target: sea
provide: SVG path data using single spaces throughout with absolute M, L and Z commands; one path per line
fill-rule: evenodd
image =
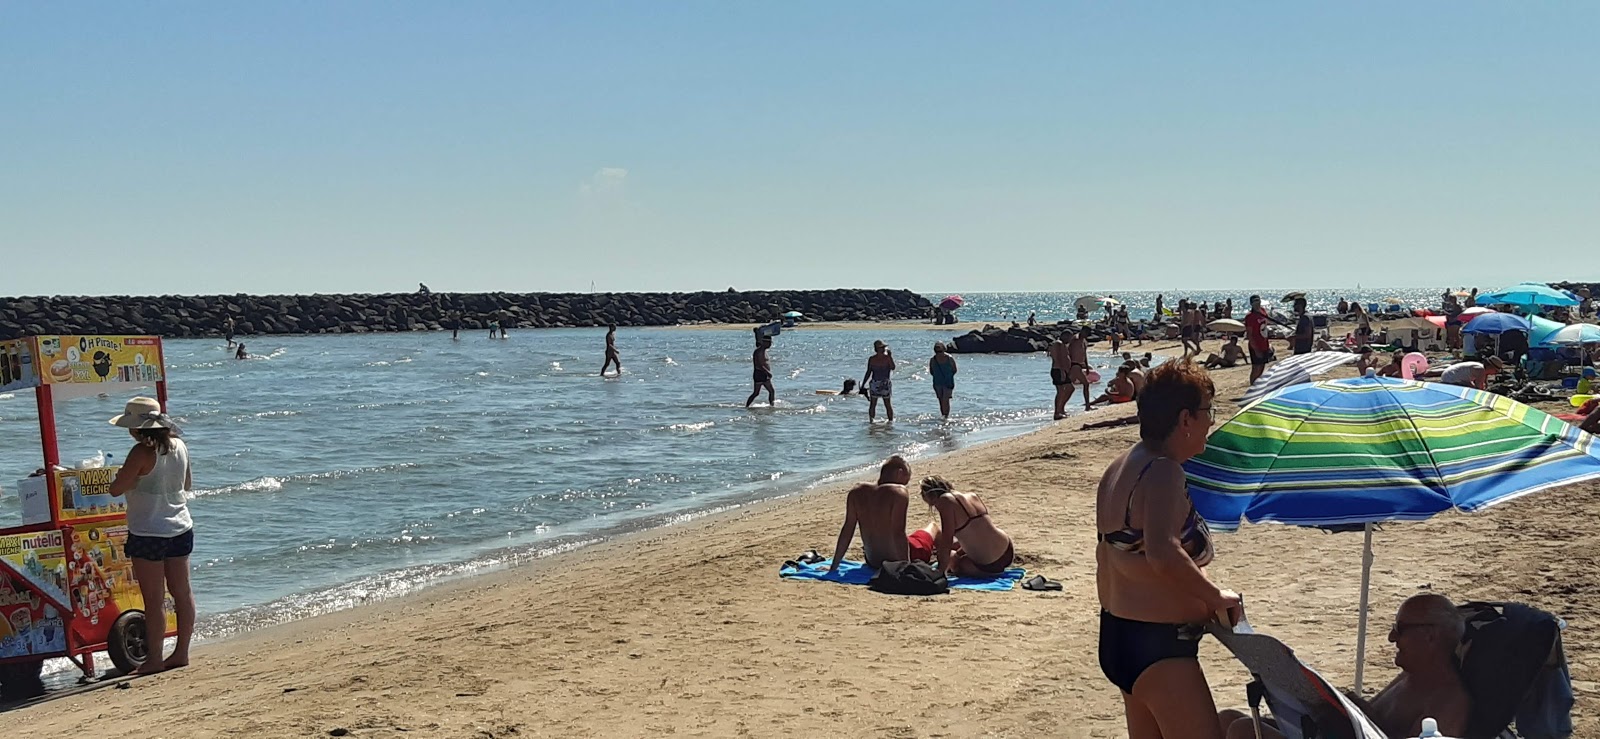
M 1051 422 L 1052 388 L 1045 355 L 962 355 L 951 419 L 940 418 L 926 369 L 933 343 L 955 333 L 922 329 L 807 329 L 803 324 L 778 336 L 770 353 L 777 402 L 743 406 L 751 387 L 751 333 L 719 327 L 618 329 L 623 374 L 602 378 L 603 329 L 512 330 L 504 341 L 479 333 L 427 333 L 244 337 L 252 357 L 241 361 L 219 340 L 166 340 L 170 406 L 192 450 L 197 545 L 191 562 L 205 639 L 411 593 L 434 583 L 504 568 L 643 528 L 665 526 L 858 475 L 893 453 L 917 459 L 1037 429 Z M 34 398 L 27 392 L 0 396 L 0 526 L 21 522 L 14 482 L 41 466 Z M 56 412 L 65 463 L 129 450 L 127 433 L 106 424 L 127 398 L 121 395 L 60 401 Z M 1067 317 L 1080 293 L 967 293 L 958 317 L 967 321 L 1057 320 Z M 895 376 L 895 423 L 868 423 L 866 399 L 817 394 L 861 377 L 874 340 L 887 341 L 901 365 Z M 1440 288 L 1310 292 L 1313 308 L 1330 306 L 1342 296 L 1375 302 L 1394 297 L 1420 305 L 1436 303 Z M 1252 292 L 1276 298 L 1284 289 L 1164 295 L 1167 301 L 1233 299 L 1239 311 Z M 1153 310 L 1157 292 L 1115 293 L 1137 317 Z M 1092 362 L 1107 371 L 1116 358 L 1097 351 Z M 797 551 L 817 542 L 795 541 Z

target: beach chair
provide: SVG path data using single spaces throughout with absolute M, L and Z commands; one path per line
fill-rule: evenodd
M 1463 681 L 1472 700 L 1466 739 L 1564 739 L 1571 735 L 1572 688 L 1560 641 L 1560 621 L 1550 614 L 1522 604 L 1474 602 L 1460 606 L 1466 622 L 1466 633 L 1458 653 Z M 1353 702 L 1293 655 L 1293 650 L 1272 637 L 1257 633 L 1239 633 L 1214 625 L 1210 631 L 1247 667 L 1254 679 L 1247 688 L 1247 699 L 1256 718 L 1263 698 L 1281 733 L 1292 739 L 1391 739 L 1366 717 Z

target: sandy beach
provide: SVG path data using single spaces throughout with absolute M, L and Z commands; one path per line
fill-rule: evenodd
M 190 668 L 31 706 L 5 715 L 6 722 L 41 734 L 60 732 L 178 737 L 399 737 L 618 736 L 1123 737 L 1120 699 L 1097 668 L 1092 515 L 1093 489 L 1104 465 L 1136 440 L 1135 426 L 1082 431 L 1082 423 L 1130 415 L 1132 408 L 1110 408 L 1023 436 L 912 463 L 916 475 L 943 474 L 989 501 L 996 523 L 1014 535 L 1020 565 L 1065 583 L 1064 593 L 956 593 L 933 598 L 883 596 L 859 587 L 781 580 L 779 564 L 807 549 L 829 550 L 838 530 L 845 484 L 620 538 L 528 566 L 434 588 L 419 595 L 255 632 L 198 648 Z M 1395 673 L 1383 634 L 1400 600 L 1424 589 L 1457 599 L 1519 599 L 1552 611 L 1568 620 L 1567 649 L 1578 691 L 1577 737 L 1600 733 L 1592 706 L 1600 671 L 1597 643 L 1600 485 L 1588 484 L 1524 498 L 1476 516 L 1444 515 L 1427 522 L 1387 526 L 1376 536 L 1368 683 L 1382 687 Z M 1359 536 L 1271 526 L 1249 526 L 1219 540 L 1213 579 L 1246 595 L 1251 623 L 1283 640 L 1338 684 L 1348 686 L 1353 675 L 1361 544 Z M 1219 706 L 1242 706 L 1247 674 L 1210 639 L 1201 652 Z M 1217 371 L 1220 408 L 1243 391 L 1248 369 Z
M 819 330 L 826 331 L 849 330 L 924 330 L 936 332 L 948 332 L 953 336 L 981 329 L 988 325 L 1004 327 L 1011 325 L 1009 321 L 970 321 L 941 325 L 937 325 L 925 320 L 907 320 L 903 321 L 854 321 L 804 322 L 784 331 L 808 331 Z M 748 332 L 764 324 L 750 323 L 695 323 L 669 326 L 652 327 L 652 330 L 678 331 L 687 330 L 732 330 Z

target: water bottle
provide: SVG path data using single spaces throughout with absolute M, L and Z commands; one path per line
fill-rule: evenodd
M 104 453 L 103 467 L 113 467 L 117 465 L 117 462 L 113 453 Z
M 1439 733 L 1436 720 L 1432 718 L 1423 718 L 1421 726 L 1421 734 L 1415 739 L 1451 739 L 1450 737 L 1446 737 Z

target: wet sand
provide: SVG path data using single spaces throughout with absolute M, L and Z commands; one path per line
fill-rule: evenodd
M 846 484 L 614 540 L 514 570 L 445 585 L 412 597 L 255 632 L 198 648 L 190 668 L 7 713 L 4 722 L 41 734 L 76 730 L 96 735 L 314 737 L 342 729 L 357 737 L 650 736 L 871 737 L 1004 736 L 1123 737 L 1121 700 L 1097 668 L 1092 493 L 1103 467 L 1137 439 L 1135 426 L 1081 431 L 1082 423 L 1128 416 L 1126 406 L 1106 409 L 1031 434 L 913 463 L 916 475 L 943 474 L 988 500 L 995 522 L 1015 536 L 1019 565 L 1065 583 L 1063 593 L 956 593 L 928 599 L 879 595 L 860 587 L 780 580 L 779 564 L 807 549 L 830 550 L 838 529 Z M 1369 645 L 1368 682 L 1380 686 L 1396 673 L 1383 634 L 1400 600 L 1423 589 L 1465 599 L 1520 599 L 1567 618 L 1567 648 L 1578 690 L 1577 736 L 1600 736 L 1593 705 L 1600 673 L 1596 628 L 1600 626 L 1600 485 L 1587 484 L 1527 497 L 1474 516 L 1444 515 L 1427 522 L 1389 525 L 1375 536 L 1373 639 Z M 1253 625 L 1284 640 L 1338 685 L 1348 685 L 1353 675 L 1361 537 L 1277 526 L 1251 526 L 1220 538 L 1213 579 L 1246 595 Z M 1206 641 L 1201 656 L 1220 706 L 1243 706 L 1246 673 L 1214 640 Z M 1243 391 L 1247 368 L 1218 371 L 1220 409 Z

